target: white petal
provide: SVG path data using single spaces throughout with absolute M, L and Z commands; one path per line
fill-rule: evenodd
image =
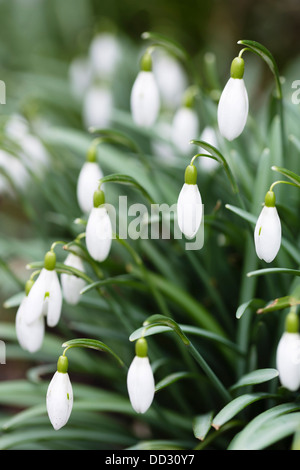
M 181 231 L 187 238 L 192 239 L 196 234 L 200 226 L 202 217 L 202 201 L 200 193 L 197 185 L 187 184 L 185 183 L 182 188 L 178 198 L 177 205 L 177 218 L 179 227 Z
M 63 373 L 56 371 L 48 387 L 46 400 L 47 408 L 48 415 L 54 429 L 57 430 L 64 426 L 67 422 L 70 416 L 72 410 L 73 402 L 73 392 L 71 383 L 69 377 L 68 373 Z
M 35 321 L 42 315 L 43 311 L 43 307 L 46 291 L 47 293 L 47 279 L 49 271 L 43 268 L 40 273 L 38 277 L 31 288 L 29 293 L 27 297 L 28 297 L 26 309 L 25 321 L 29 324 Z
M 111 120 L 112 111 L 113 107 L 113 97 L 110 89 L 98 86 L 92 86 L 86 93 L 84 100 L 82 114 L 83 112 L 83 121 L 86 128 L 88 129 L 91 127 L 100 128 L 104 128 L 109 127 Z
M 276 363 L 277 369 L 279 373 L 279 378 L 282 385 L 291 391 L 295 391 L 299 388 L 300 384 L 300 335 L 297 333 L 289 333 L 285 332 L 282 336 L 280 340 L 277 348 L 276 359 Z
M 199 131 L 199 121 L 197 113 L 193 109 L 183 106 L 177 110 L 174 116 L 172 126 L 172 140 L 174 144 L 179 150 L 182 154 L 188 154 L 192 152 L 192 147 L 189 142 L 193 139 L 197 139 Z
M 218 122 L 221 135 L 230 141 L 238 137 L 242 132 L 245 126 L 247 120 L 249 104 L 247 91 L 243 79 L 238 79 L 230 78 L 225 86 L 219 101 L 218 110 Z
M 60 318 L 62 305 L 62 294 L 61 287 L 59 281 L 58 276 L 55 270 L 51 270 L 53 271 L 49 271 L 48 280 L 47 278 L 49 296 L 48 297 L 47 321 L 47 325 L 50 327 L 56 326 Z
M 128 392 L 132 407 L 138 413 L 145 413 L 148 409 L 153 401 L 155 390 L 155 386 L 154 379 L 151 367 L 149 361 L 148 357 L 141 357 L 135 356 L 129 368 L 127 378 L 127 384 Z
M 108 33 L 102 33 L 94 37 L 90 45 L 89 52 L 89 56 L 90 60 L 94 73 L 102 79 L 110 79 L 114 73 L 119 62 L 121 53 L 119 41 L 118 41 L 117 37 L 112 34 Z
M 212 127 L 208 126 L 206 126 L 203 131 L 200 137 L 200 140 L 205 142 L 217 148 L 218 148 L 218 141 L 217 137 L 216 132 Z M 209 157 L 202 157 L 198 159 L 199 167 L 204 170 L 208 172 L 212 172 L 213 171 L 220 166 L 218 162 L 215 160 Z M 209 154 L 209 152 L 201 147 L 201 153 L 204 154 Z
M 61 276 L 61 280 L 63 295 L 64 298 L 68 303 L 73 305 L 77 304 L 80 298 L 80 292 L 86 284 L 84 280 L 76 276 L 63 273 Z M 70 252 L 64 262 L 65 265 L 73 267 L 80 271 L 84 272 L 84 266 L 82 261 L 80 257 Z
M 268 263 L 274 260 L 280 248 L 281 242 L 281 224 L 280 219 L 278 215 L 276 207 L 270 207 L 264 206 L 258 218 L 255 229 L 254 233 L 254 237 L 256 252 L 258 257 Z
M 112 227 L 110 218 L 108 213 L 105 207 L 100 207 L 96 208 L 94 207 L 90 213 L 86 228 L 86 244 L 90 255 L 96 260 L 100 262 L 106 259 L 110 251 L 112 239 Z
M 178 61 L 172 56 L 164 51 L 156 49 L 154 53 L 153 70 L 160 93 L 163 104 L 169 109 L 175 109 L 181 104 L 182 96 L 188 85 L 188 82 L 186 74 L 180 62 Z
M 28 297 L 25 296 L 22 301 L 18 309 L 16 316 L 16 334 L 20 345 L 23 349 L 27 350 L 31 353 L 38 351 L 42 345 L 44 337 L 44 333 L 45 329 L 43 316 L 41 316 L 35 321 L 28 325 L 25 320 L 27 305 Z
M 82 212 L 86 213 L 90 212 L 93 206 L 93 196 L 95 191 L 99 185 L 99 180 L 104 176 L 97 162 L 85 162 L 82 167 L 78 177 L 77 186 L 77 197 L 78 203 Z
M 133 119 L 138 126 L 149 127 L 153 125 L 157 118 L 160 107 L 160 100 L 158 88 L 154 76 L 153 72 L 140 71 L 133 85 L 131 93 L 131 110 Z

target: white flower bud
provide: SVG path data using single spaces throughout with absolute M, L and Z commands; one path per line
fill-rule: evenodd
M 110 218 L 106 208 L 103 204 L 102 206 L 97 207 L 93 207 L 90 213 L 87 224 L 86 229 L 86 244 L 88 251 L 92 258 L 100 262 L 104 261 L 107 257 L 110 251 L 112 239 L 112 227 Z
M 110 33 L 102 33 L 95 36 L 90 44 L 89 53 L 90 62 L 95 75 L 102 79 L 111 79 L 116 70 L 116 69 L 121 57 L 121 51 L 119 42 L 116 36 Z
M 73 402 L 73 392 L 71 383 L 67 372 L 60 372 L 56 371 L 48 387 L 46 399 L 47 410 L 49 418 L 54 429 L 58 430 L 66 424 L 69 419 L 72 410 Z
M 80 297 L 80 293 L 86 283 L 83 279 L 74 275 L 70 274 L 62 273 L 61 278 L 62 290 L 64 299 L 71 305 L 76 305 L 79 301 Z M 84 272 L 84 266 L 81 258 L 75 254 L 69 253 L 64 262 L 65 265 L 72 267 L 80 271 Z
M 206 126 L 202 132 L 201 136 L 200 137 L 200 141 L 203 141 L 211 145 L 216 148 L 218 147 L 218 141 L 215 129 L 209 126 Z M 214 159 L 209 157 L 202 157 L 198 159 L 199 165 L 200 168 L 205 171 L 210 172 L 214 171 L 214 170 L 220 166 L 218 162 Z M 201 148 L 201 153 L 209 155 L 209 152 L 205 149 Z
M 83 112 L 83 122 L 87 130 L 91 127 L 98 128 L 106 128 L 110 125 L 113 107 L 113 98 L 111 90 L 105 87 L 93 86 L 88 89 L 84 98 L 83 107 L 82 114 Z
M 172 140 L 175 146 L 179 149 L 180 153 L 185 154 L 190 154 L 192 150 L 192 146 L 190 144 L 190 140 L 198 138 L 199 128 L 199 121 L 198 116 L 195 110 L 189 107 L 183 106 L 176 111 L 173 119 L 172 128 Z
M 292 391 L 296 391 L 300 386 L 300 337 L 299 333 L 291 333 L 285 331 L 282 336 L 280 340 L 277 348 L 276 357 L 276 366 L 279 373 L 279 378 L 282 385 L 288 389 Z
M 77 183 L 77 199 L 81 210 L 85 213 L 89 213 L 93 207 L 93 196 L 95 191 L 99 185 L 99 180 L 104 176 L 97 162 L 92 162 L 86 161 L 83 165 L 80 171 Z
M 280 248 L 281 242 L 281 223 L 275 206 L 273 207 L 264 206 L 258 218 L 255 229 L 254 233 L 254 237 L 256 252 L 258 257 L 268 263 L 272 262 L 276 256 Z
M 152 369 L 147 356 L 143 357 L 135 356 L 129 368 L 127 378 L 127 384 L 128 392 L 132 407 L 138 413 L 145 413 L 150 406 L 153 400 L 155 392 L 155 386 L 153 374 Z
M 50 328 L 56 326 L 60 318 L 62 303 L 62 292 L 56 271 L 43 268 L 40 273 L 37 279 L 33 285 L 28 295 L 26 305 L 25 320 L 29 325 L 38 320 L 39 317 L 44 313 L 47 318 L 47 324 Z
M 201 223 L 203 210 L 202 209 L 202 201 L 200 193 L 197 184 L 190 184 L 184 183 L 179 195 L 177 203 L 177 218 L 179 227 L 181 231 L 188 239 L 192 239 L 196 234 L 199 228 Z
M 132 88 L 130 101 L 133 120 L 138 126 L 145 127 L 151 127 L 157 119 L 160 107 L 160 98 L 158 88 L 152 71 L 145 71 L 141 70 L 138 74 Z
M 16 317 L 16 335 L 20 345 L 23 349 L 33 353 L 37 351 L 41 348 L 43 342 L 45 330 L 44 319 L 42 315 L 38 317 L 35 321 L 30 324 L 27 324 L 26 317 L 28 298 L 26 295 L 22 300 L 17 312 Z
M 248 101 L 248 96 L 244 81 L 242 78 L 234 78 L 230 77 L 221 95 L 218 106 L 218 124 L 221 135 L 230 141 L 238 137 L 242 132 L 245 126 L 247 120 L 249 104 Z

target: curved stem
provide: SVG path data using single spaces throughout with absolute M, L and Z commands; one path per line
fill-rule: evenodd
M 270 191 L 273 191 L 273 187 L 278 184 L 286 184 L 294 186 L 299 188 L 299 185 L 298 185 L 294 183 L 282 180 L 278 180 L 273 183 L 272 184 L 270 187 Z

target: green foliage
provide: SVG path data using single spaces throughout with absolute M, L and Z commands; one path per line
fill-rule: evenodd
M 115 105 L 110 129 L 85 129 L 82 120 L 82 103 L 72 96 L 68 71 L 71 57 L 59 55 L 55 42 L 49 45 L 48 55 L 40 54 L 23 69 L 7 66 L 5 80 L 12 85 L 12 94 L 7 97 L 9 109 L 1 124 L 1 149 L 10 149 L 16 158 L 20 158 L 18 143 L 6 136 L 5 126 L 10 115 L 17 110 L 27 118 L 32 132 L 48 149 L 50 162 L 45 173 L 39 174 L 29 169 L 30 182 L 24 190 L 3 171 L 14 197 L 6 194 L 2 198 L 0 257 L 2 303 L 0 337 L 6 344 L 6 365 L 0 365 L 0 449 L 213 449 L 290 449 L 300 426 L 299 394 L 280 387 L 275 361 L 276 350 L 289 309 L 299 306 L 299 224 L 300 186 L 299 143 L 296 134 L 300 117 L 299 107 L 291 104 L 287 89 L 281 85 L 274 56 L 260 43 L 244 40 L 238 42 L 247 48 L 245 56 L 245 79 L 247 83 L 247 60 L 249 50 L 259 55 L 251 64 L 255 76 L 257 60 L 266 62 L 275 79 L 275 88 L 259 90 L 263 99 L 254 108 L 243 134 L 232 143 L 219 139 L 218 148 L 196 136 L 191 142 L 191 152 L 206 149 L 219 164 L 212 172 L 204 170 L 197 158 L 198 183 L 205 209 L 204 224 L 205 243 L 201 250 L 185 250 L 185 240 L 160 237 L 130 240 L 118 236 L 114 239 L 110 256 L 102 263 L 95 262 L 87 252 L 84 239 L 86 215 L 81 214 L 76 197 L 76 184 L 79 172 L 92 145 L 104 175 L 101 182 L 105 188 L 105 197 L 119 212 L 118 197 L 126 194 L 129 203 L 158 204 L 175 204 L 184 181 L 184 171 L 191 157 L 180 154 L 164 131 L 162 116 L 151 129 L 140 129 L 133 123 L 129 108 L 129 93 L 138 68 L 139 46 L 123 38 L 125 50 L 119 67 L 112 80 Z M 56 271 L 80 277 L 85 281 L 79 304 L 73 306 L 64 301 L 61 320 L 55 329 L 47 329 L 41 350 L 30 355 L 17 342 L 14 322 L 17 309 L 24 295 L 25 281 L 42 268 L 44 256 L 54 243 L 57 258 Z M 168 50 L 184 65 L 190 84 L 199 87 L 196 104 L 202 129 L 216 123 L 219 78 L 206 69 L 200 78 L 191 57 L 180 44 L 160 34 L 150 32 L 143 34 L 142 45 Z M 278 173 L 293 185 L 276 186 L 276 199 L 283 227 L 282 249 L 270 268 L 255 256 L 253 230 L 265 196 Z M 149 355 L 156 382 L 155 400 L 146 415 L 137 415 L 130 405 L 126 385 L 126 371 L 134 356 L 134 341 L 143 336 L 147 337 Z M 64 347 L 68 349 L 69 373 L 74 389 L 74 407 L 68 423 L 63 429 L 54 432 L 48 419 L 45 400 L 47 387 Z M 63 263 L 67 253 L 80 248 L 87 272 L 81 272 Z M 169 160 L 158 154 L 157 144 L 168 147 L 173 155 Z M 63 28 L 60 39 L 72 44 L 72 33 Z M 157 214 L 151 214 L 148 225 L 155 220 L 163 224 Z M 276 94 L 276 107 L 272 106 L 274 89 Z

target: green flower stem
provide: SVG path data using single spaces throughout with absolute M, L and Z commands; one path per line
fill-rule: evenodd
M 270 191 L 273 191 L 273 188 L 278 184 L 286 184 L 294 186 L 299 188 L 299 185 L 294 183 L 282 180 L 283 181 L 279 180 L 281 181 L 278 180 L 273 183 L 272 184 L 270 187 Z
M 86 348 L 90 349 L 94 349 L 100 351 L 106 352 L 112 355 L 118 362 L 121 366 L 123 369 L 125 366 L 125 364 L 119 356 L 110 348 L 105 344 L 100 341 L 92 339 L 81 338 L 68 341 L 62 344 L 62 347 L 64 347 L 63 356 L 65 356 L 66 352 L 70 349 L 76 347 Z

